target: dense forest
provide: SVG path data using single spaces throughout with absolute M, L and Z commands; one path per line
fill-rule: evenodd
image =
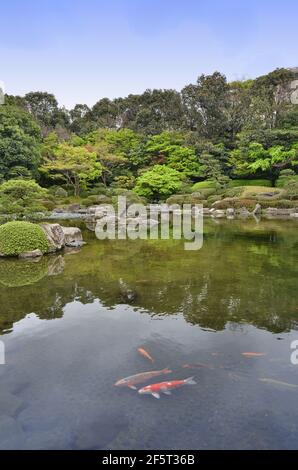
M 289 100 L 289 85 L 296 77 L 289 69 L 277 69 L 254 80 L 238 81 L 228 83 L 225 76 L 218 72 L 208 75 L 201 75 L 196 83 L 185 86 L 180 92 L 173 90 L 146 90 L 142 95 L 133 95 L 112 100 L 105 98 L 101 99 L 91 108 L 84 104 L 78 104 L 71 110 L 60 107 L 54 95 L 44 92 L 31 92 L 22 97 L 6 95 L 4 105 L 0 106 L 0 205 L 9 195 L 24 191 L 44 197 L 46 190 L 56 191 L 57 195 L 86 197 L 104 193 L 108 188 L 121 188 L 151 199 L 167 197 L 175 193 L 189 193 L 202 182 L 207 181 L 221 188 L 228 187 L 235 180 L 265 180 L 274 187 L 280 175 L 295 178 L 298 171 L 298 107 Z

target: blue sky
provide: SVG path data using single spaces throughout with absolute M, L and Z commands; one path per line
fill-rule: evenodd
M 1 1 L 0 16 L 0 80 L 5 82 L 7 92 L 11 94 L 24 94 L 30 91 L 42 90 L 54 93 L 60 104 L 70 107 L 77 103 L 93 104 L 99 99 L 106 96 L 111 98 L 142 92 L 148 88 L 171 88 L 180 89 L 185 85 L 195 81 L 199 73 L 207 74 L 217 70 L 225 74 L 229 80 L 255 77 L 279 67 L 298 66 L 298 43 L 297 34 L 298 2 L 294 0 L 236 0 L 24 0 Z

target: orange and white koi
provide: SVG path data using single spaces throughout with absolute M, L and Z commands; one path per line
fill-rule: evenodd
M 144 372 L 137 374 L 118 380 L 115 384 L 115 386 L 125 386 L 130 388 L 136 390 L 136 385 L 150 380 L 154 377 L 160 376 L 160 375 L 172 373 L 172 371 L 168 368 L 166 368 L 161 370 Z
M 144 348 L 138 348 L 137 351 L 144 357 L 148 359 L 153 363 L 155 362 L 153 358 L 151 356 Z
M 140 394 L 150 394 L 154 397 L 158 399 L 160 398 L 160 393 L 163 393 L 167 395 L 171 395 L 171 390 L 174 389 L 178 388 L 185 385 L 192 385 L 196 384 L 194 377 L 189 377 L 189 378 L 182 380 L 173 380 L 173 381 L 157 383 L 146 386 L 142 388 L 137 392 Z

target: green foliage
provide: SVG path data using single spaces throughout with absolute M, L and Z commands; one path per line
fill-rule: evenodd
M 33 214 L 31 213 L 42 211 L 46 209 L 45 205 L 43 204 L 43 200 L 47 195 L 48 191 L 39 186 L 35 181 L 18 179 L 16 180 L 10 180 L 0 185 L 0 212 L 6 214 L 16 214 L 22 216 L 27 216 Z
M 252 142 L 246 147 L 238 148 L 231 152 L 230 157 L 230 164 L 234 169 L 234 174 L 239 175 L 247 175 L 259 172 L 267 174 L 271 179 L 275 180 L 282 169 L 288 166 L 293 166 L 298 164 L 298 144 L 293 144 L 289 150 L 282 146 L 279 145 L 265 149 L 263 145 L 257 142 Z
M 8 222 L 5 224 L 0 226 L 0 253 L 9 256 L 15 256 L 26 251 L 29 251 L 37 249 L 41 250 L 42 254 L 48 252 L 48 243 L 45 234 L 40 226 L 29 222 L 19 222 L 15 221 L 13 222 Z
M 162 199 L 166 198 L 180 189 L 182 185 L 182 179 L 181 174 L 177 171 L 164 165 L 155 165 L 149 170 L 145 172 L 140 176 L 138 177 L 135 188 L 135 192 L 140 195 L 152 200 L 153 199 L 161 198 Z
M 254 209 L 256 205 L 256 200 L 252 199 L 240 198 L 225 198 L 216 203 L 214 207 L 217 209 L 221 209 L 225 210 L 229 208 L 239 209 L 244 208 L 245 208 L 250 211 Z
M 98 162 L 96 153 L 91 151 L 84 147 L 75 147 L 68 143 L 60 143 L 56 148 L 51 155 L 45 156 L 41 170 L 50 178 L 57 180 L 61 179 L 73 187 L 75 196 L 79 195 L 82 188 L 86 188 L 88 182 L 92 181 L 100 176 L 102 172 L 102 165 Z
M 0 174 L 4 179 L 9 178 L 16 177 L 18 172 L 27 177 L 35 174 L 40 160 L 40 141 L 41 137 L 39 128 L 30 115 L 19 108 L 7 105 L 4 105 L 0 107 Z
M 234 188 L 234 187 L 247 186 L 261 186 L 265 187 L 266 186 L 271 187 L 272 185 L 270 180 L 262 179 L 232 179 L 234 180 L 230 180 L 229 187 Z
M 57 187 L 57 189 L 55 191 L 55 196 L 58 198 L 64 198 L 68 196 L 68 192 L 63 188 L 61 187 Z
M 201 181 L 196 183 L 192 186 L 192 190 L 195 191 L 199 191 L 204 188 L 216 188 L 216 181 L 214 180 L 204 180 L 206 181 Z
M 186 146 L 184 142 L 184 138 L 183 134 L 175 132 L 163 132 L 160 134 L 150 137 L 144 147 L 145 161 L 151 164 L 165 164 L 189 177 L 199 176 L 201 172 L 201 166 L 199 162 L 194 148 Z

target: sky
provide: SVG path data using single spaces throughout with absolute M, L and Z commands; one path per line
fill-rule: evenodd
M 54 94 L 61 105 L 71 108 L 77 103 L 85 103 L 91 106 L 104 97 L 114 98 L 134 93 L 141 93 L 149 88 L 171 88 L 179 90 L 189 83 L 194 83 L 200 74 L 210 74 L 217 70 L 225 74 L 228 80 L 252 78 L 269 72 L 278 67 L 298 67 L 298 44 L 297 33 L 298 1 L 291 0 L 156 0 L 0 0 L 0 81 L 4 81 L 7 94 L 22 95 L 30 91 L 47 91 Z

